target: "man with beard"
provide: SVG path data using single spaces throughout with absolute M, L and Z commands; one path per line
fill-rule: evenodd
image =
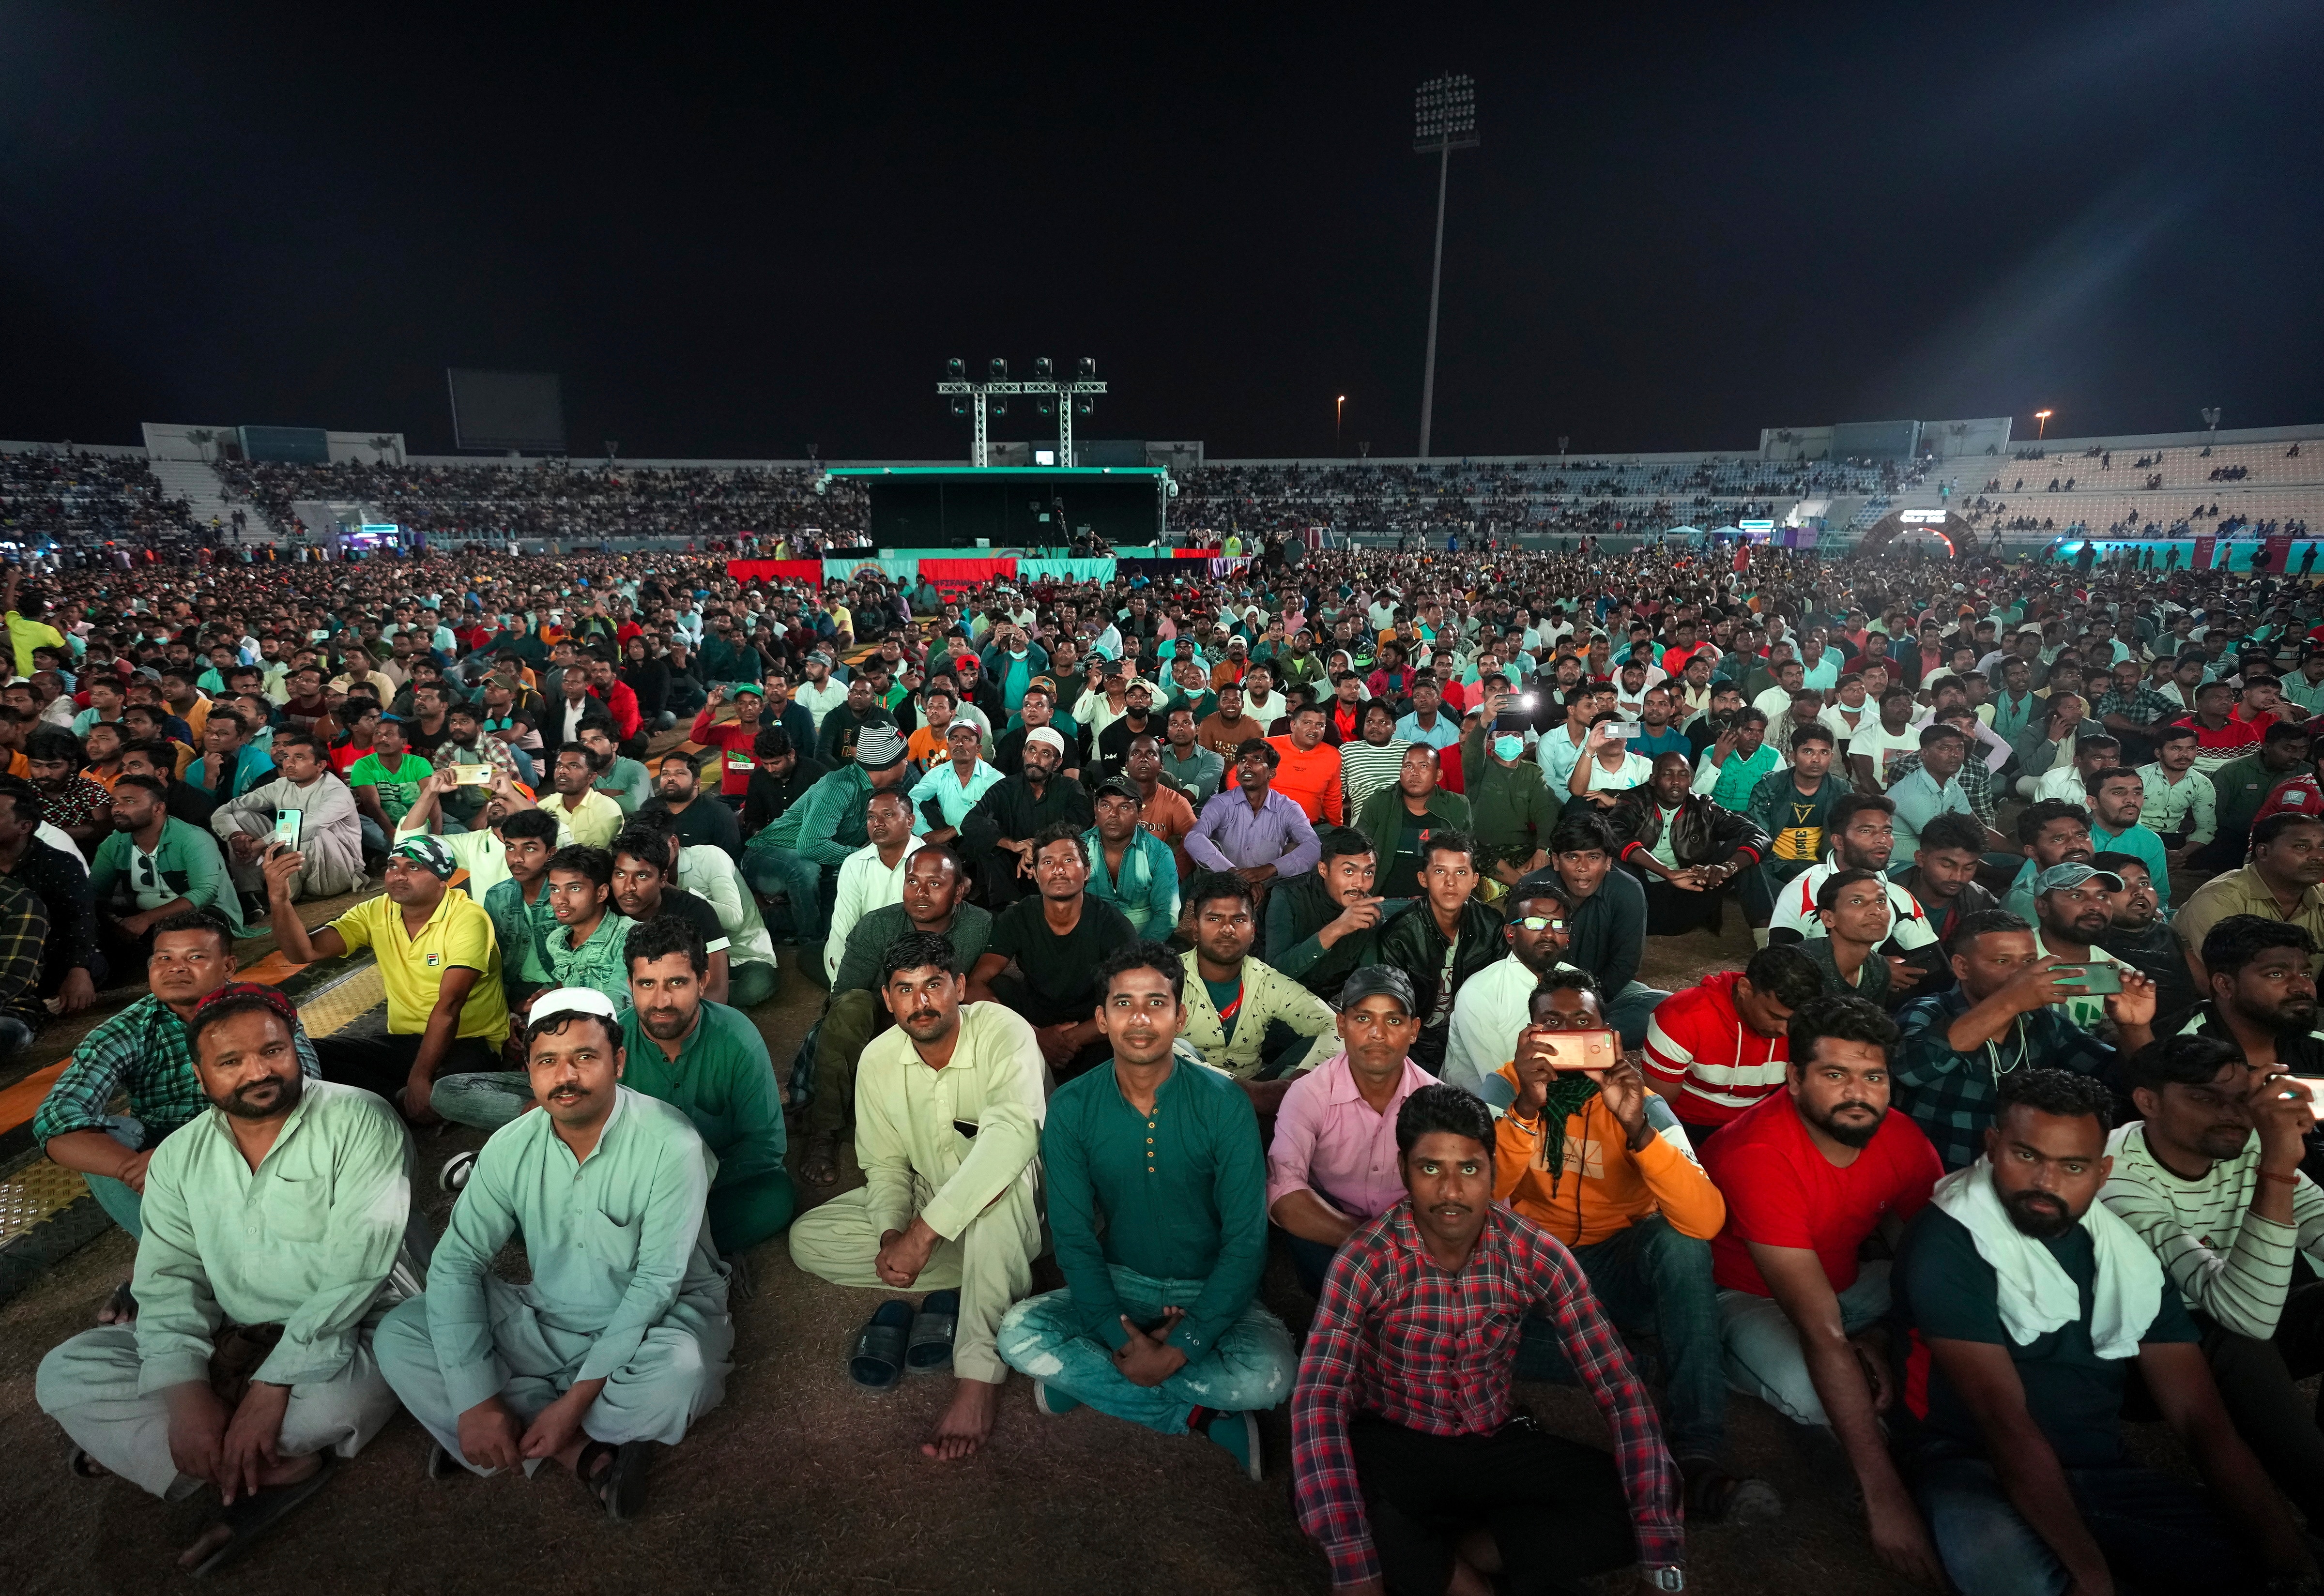
M 2126 1063 L 2125 1075 L 2142 1121 L 2117 1129 L 2107 1145 L 2114 1167 L 2099 1194 L 2102 1203 L 2145 1240 L 2192 1310 L 2213 1379 L 2237 1428 L 2277 1484 L 2313 1522 L 2324 1518 L 2324 1433 L 2293 1384 L 2324 1370 L 2324 1285 L 2298 1276 L 2296 1254 L 2324 1252 L 2324 1193 L 2301 1171 L 2319 1085 L 2248 1066 L 2231 1043 L 2214 1036 L 2168 1037 Z
M 834 661 L 830 652 L 818 649 L 809 653 L 802 663 L 803 679 L 794 697 L 795 702 L 806 708 L 811 719 L 816 734 L 819 738 L 823 722 L 831 711 L 845 702 L 848 693 L 846 684 L 831 678 L 830 672 Z M 739 700 L 736 712 L 742 713 Z
M 1157 944 L 1133 943 L 1115 948 L 1099 971 L 1095 1010 L 1111 1060 L 1058 1087 L 1040 1139 L 1048 1216 L 1065 1288 L 1017 1303 L 1001 1321 L 996 1339 L 1002 1360 L 1036 1379 L 1036 1406 L 1053 1416 L 1082 1404 L 1166 1435 L 1199 1434 L 1224 1448 L 1254 1481 L 1262 1474 L 1256 1410 L 1277 1405 L 1287 1392 L 1296 1361 L 1286 1327 L 1257 1300 L 1267 1248 L 1265 1169 L 1253 1109 L 1245 1092 L 1218 1073 L 1177 1060 L 1173 1046 L 1183 1022 L 1184 965 Z
M 2111 1590 L 2218 1593 L 2314 1588 L 2315 1562 L 2222 1406 L 2182 1297 L 2135 1231 L 2095 1199 L 2113 1164 L 2106 1152 L 2112 1104 L 2099 1082 L 2037 1067 L 2002 1077 L 1999 1109 L 1977 1164 L 1944 1180 L 1905 1233 L 1894 1270 L 1896 1322 L 1911 1337 L 1899 1368 L 1904 1399 L 1890 1412 L 1905 1471 L 1952 1585 L 1966 1596 L 2012 1596 L 2027 1591 Z M 2135 1359 L 2145 1388 L 2209 1489 L 2131 1462 L 2120 1435 L 2124 1381 Z
M 903 736 L 892 724 L 882 721 L 859 729 L 857 757 L 823 777 L 753 840 L 745 860 L 745 873 L 754 891 L 787 893 L 793 939 L 808 946 L 825 940 L 829 911 L 823 887 L 827 881 L 835 899 L 837 869 L 870 839 L 866 823 L 871 792 L 899 788 L 909 774 Z
M 836 770 L 853 761 L 860 729 L 872 716 L 890 719 L 879 702 L 870 670 L 859 669 L 847 683 L 844 700 L 818 722 L 817 758 Z
M 216 841 L 208 833 L 168 815 L 163 782 L 149 775 L 125 775 L 116 783 L 111 812 L 112 832 L 99 846 L 89 866 L 89 887 L 97 908 L 99 947 L 112 970 L 128 972 L 143 965 L 151 953 L 151 929 L 163 919 L 196 909 L 217 913 L 235 937 L 246 936 L 239 900 Z
M 995 1343 L 1006 1313 L 1032 1289 L 1032 1261 L 1043 1249 L 1037 1158 L 1047 1106 L 1047 1073 L 1039 1043 L 1028 1021 L 1001 1004 L 967 1001 L 953 945 L 941 936 L 915 929 L 884 946 L 877 977 L 880 999 L 896 1027 L 863 1046 L 855 1081 L 857 1155 L 868 1184 L 816 1206 L 793 1225 L 788 1245 L 799 1268 L 841 1286 L 925 1292 L 917 1317 L 936 1333 L 934 1352 L 947 1352 L 955 1383 L 953 1402 L 921 1452 L 945 1461 L 966 1457 L 989 1439 L 1007 1369 Z M 912 1355 L 897 1333 L 883 1375 Z M 925 1358 L 932 1343 L 916 1335 Z
M 110 831 L 111 797 L 104 786 L 79 773 L 86 762 L 80 740 L 63 729 L 51 727 L 33 730 L 27 738 L 25 750 L 30 780 L 40 791 L 45 820 L 68 835 L 78 847 L 84 861 Z
M 742 855 L 742 831 L 734 810 L 700 792 L 699 776 L 689 755 L 675 753 L 663 758 L 654 780 L 653 797 L 639 807 L 668 813 L 682 845 L 716 846 L 738 862 Z
M 799 745 L 780 727 L 763 728 L 750 746 L 754 765 L 741 813 L 740 833 L 747 843 L 755 840 L 799 799 L 815 782 L 829 773 L 829 768 L 798 752 Z
M 1652 1403 L 1582 1271 L 1563 1246 L 1497 1203 L 1494 1121 L 1472 1096 L 1437 1084 L 1406 1096 L 1397 1116 L 1397 1167 L 1406 1197 L 1351 1235 L 1325 1281 L 1293 1396 L 1294 1499 L 1300 1524 L 1330 1559 L 1334 1587 L 1348 1591 L 1549 1591 L 1577 1576 L 1640 1563 L 1639 1590 L 1683 1589 L 1681 1481 L 1670 1463 Z M 1517 1411 L 1512 1385 L 1523 1325 L 1537 1314 L 1610 1427 L 1614 1455 L 1552 1437 Z
M 617 1522 L 642 1511 L 650 1443 L 677 1445 L 691 1424 L 722 1401 L 733 1346 L 726 1268 L 715 1257 L 706 1208 L 715 1159 L 684 1112 L 621 1085 L 627 1056 L 613 1001 L 596 991 L 556 989 L 537 998 L 526 1031 L 529 1079 L 542 1112 L 524 1114 L 489 1139 L 476 1157 L 429 1264 L 428 1291 L 399 1306 L 379 1330 L 380 1370 L 434 1441 L 428 1471 L 438 1478 L 456 1463 L 481 1474 L 555 1462 L 582 1483 Z M 493 1259 L 520 1234 L 531 1268 L 528 1284 L 512 1287 L 493 1271 Z
M 1226 872 L 1203 872 L 1189 885 L 1186 914 L 1194 946 L 1181 956 L 1186 973 L 1184 1038 L 1206 1064 L 1240 1080 L 1262 1119 L 1271 1118 L 1292 1078 L 1334 1052 L 1333 1012 L 1320 998 L 1250 955 L 1257 911 L 1250 884 Z
M 1548 881 L 1563 889 L 1568 906 L 1569 963 L 1591 973 L 1598 984 L 1609 1019 L 1628 1048 L 1643 1045 L 1653 1009 L 1672 994 L 1635 980 L 1645 946 L 1646 906 L 1643 888 L 1630 872 L 1616 868 L 1617 843 L 1599 815 L 1579 807 L 1563 816 L 1549 842 L 1550 867 L 1525 877 L 1513 890 L 1521 899 Z
M 1420 893 L 1411 912 L 1388 922 L 1378 937 L 1378 958 L 1412 974 L 1423 1011 L 1423 1029 L 1413 1048 L 1414 1060 L 1434 1074 L 1443 1070 L 1449 1041 L 1450 1021 L 1459 992 L 1471 977 L 1499 960 L 1505 946 L 1502 914 L 1472 896 L 1476 881 L 1475 843 L 1463 832 L 1436 828 L 1421 839 Z
M 1496 1101 L 1496 1075 L 1529 1020 L 1531 994 L 1552 971 L 1573 969 L 1563 961 L 1569 945 L 1567 898 L 1563 885 L 1551 874 L 1505 899 L 1502 935 L 1508 955 L 1471 975 L 1455 997 L 1441 1074 L 1443 1080 L 1482 1096 L 1496 1109 L 1508 1107 L 1507 1100 Z
M 1020 899 L 995 917 L 991 942 L 968 975 L 970 1001 L 1003 1001 L 1034 1024 L 1043 1056 L 1060 1079 L 1073 1078 L 1102 1063 L 1105 1031 L 1101 1019 L 1092 1018 L 1102 996 L 1104 963 L 1115 950 L 1136 943 L 1127 919 L 1115 906 L 1089 898 L 1085 889 L 1089 865 L 1080 827 L 1059 823 L 1038 834 L 1030 843 L 1036 895 Z M 1012 980 L 1003 973 L 1013 962 L 1019 973 Z
M 1438 750 L 1426 743 L 1406 743 L 1396 781 L 1372 794 L 1351 822 L 1369 837 L 1385 869 L 1379 890 L 1398 898 L 1418 896 L 1424 838 L 1435 830 L 1468 831 L 1471 810 L 1465 798 L 1441 786 Z
M 1132 679 L 1124 689 L 1125 713 L 1111 721 L 1096 736 L 1090 780 L 1092 784 L 1125 772 L 1131 742 L 1139 736 L 1157 736 L 1165 728 L 1152 724 L 1152 686 L 1142 679 Z
M 2205 1000 L 2189 1011 L 2179 1031 L 2232 1042 L 2254 1071 L 2283 1072 L 2324 1080 L 2324 1040 L 2314 1034 L 2318 1018 L 2314 971 L 2317 945 L 2303 927 L 2257 916 L 2232 916 L 2213 925 L 2202 944 Z M 2324 1176 L 2324 1128 L 2310 1134 L 2310 1176 Z
M 2126 967 L 2121 973 L 2121 991 L 2103 998 L 2103 1014 L 2113 1025 L 2119 1051 L 2067 1019 L 2062 1006 L 2080 992 L 2059 980 L 2057 956 L 2041 955 L 2032 927 L 2006 910 L 1967 918 L 1956 936 L 1950 958 L 1958 987 L 1916 1000 L 1897 1014 L 1902 1035 L 1894 1074 L 1901 1104 L 1927 1133 L 1948 1169 L 1962 1168 L 1977 1157 L 1993 1112 L 1997 1083 L 2013 1070 L 2055 1069 L 2111 1081 L 2120 1057 L 2151 1042 L 2155 998 L 2153 983 Z
M 2116 877 L 2123 885 L 2107 894 L 2110 925 L 2096 944 L 2118 961 L 2134 966 L 2157 984 L 2158 1018 L 2175 1020 L 2195 1004 L 2200 997 L 2180 944 L 2168 923 L 2160 917 L 2145 863 L 2126 853 L 2103 853 L 2093 854 L 2090 867 Z
M 2096 945 L 2111 923 L 2110 895 L 2124 890 L 2123 879 L 2089 864 L 2068 863 L 2045 871 L 2036 880 L 2034 899 L 2037 916 L 2034 943 L 2037 956 L 2054 955 L 2068 965 L 2111 965 L 2121 971 L 2135 968 Z M 2080 1029 L 2097 1034 L 2106 1017 L 2103 1000 L 2061 975 L 2059 983 L 2069 995 L 2058 1010 Z
M 300 964 L 337 958 L 366 946 L 374 950 L 387 1000 L 387 1035 L 374 1038 L 330 1037 L 318 1051 L 324 1077 L 363 1087 L 400 1104 L 406 1117 L 421 1124 L 434 1121 L 429 1101 L 439 1075 L 494 1068 L 510 1028 L 499 949 L 491 918 L 472 899 L 446 887 L 456 865 L 443 842 L 429 835 L 409 835 L 396 842 L 386 863 L 383 895 L 360 902 L 330 923 L 309 931 L 296 911 L 290 885 L 306 865 L 300 853 L 278 847 L 269 853 L 264 868 L 272 929 L 285 957 Z
M 1727 1201 L 1727 1221 L 1711 1249 L 1729 1379 L 1734 1388 L 1760 1397 L 1794 1423 L 1829 1428 L 1847 1456 L 1860 1489 L 1875 1550 L 1892 1569 L 1935 1586 L 1942 1578 L 1929 1535 L 1890 1458 L 1879 1416 L 1891 1403 L 1882 1323 L 1889 1305 L 1888 1264 L 1858 1262 L 1859 1249 L 1876 1232 L 1891 1242 L 1927 1201 L 1942 1168 L 1926 1136 L 1906 1116 L 1890 1112 L 1889 1056 L 1898 1032 L 1886 1013 L 1860 998 L 1818 996 L 1800 1003 L 1787 1027 L 1789 1066 L 1785 1085 L 1722 1129 L 1702 1154 L 1708 1173 Z
M 2324 816 L 2286 810 L 2255 823 L 2251 829 L 2249 863 L 2232 874 L 2215 877 L 2190 895 L 2172 924 L 2200 986 L 2206 977 L 2200 954 L 2210 930 L 2227 917 L 2253 915 L 2301 927 L 2319 948 L 2324 948 Z M 2311 974 L 2319 969 L 2319 962 L 2311 960 Z
M 2167 848 L 2178 855 L 2175 862 L 2196 863 L 2219 833 L 2217 780 L 2193 770 L 2197 743 L 2190 729 L 2181 726 L 2165 726 L 2156 732 L 2154 761 L 2138 768 L 2145 796 L 2141 819 L 2163 838 Z M 2233 861 L 2220 860 L 2210 868 L 2224 868 Z M 2245 826 L 2255 816 L 2248 813 L 2242 818 Z
M 1674 752 L 1654 757 L 1648 781 L 1618 798 L 1606 819 L 1618 842 L 1618 857 L 1638 877 L 1645 890 L 1648 935 L 1679 935 L 1702 927 L 1717 933 L 1730 888 L 1738 877 L 1761 863 L 1769 838 L 1743 813 L 1725 807 L 1695 792 L 1685 757 Z
M 1140 825 L 1140 793 L 1133 781 L 1124 775 L 1099 782 L 1094 795 L 1095 825 L 1083 838 L 1091 858 L 1090 894 L 1120 909 L 1139 937 L 1158 940 L 1169 935 L 1177 924 L 1180 901 L 1177 864 L 1172 850 L 1161 837 Z
M 1312 825 L 1297 803 L 1271 789 L 1280 756 L 1271 744 L 1253 737 L 1236 750 L 1235 791 L 1222 791 L 1204 805 L 1185 844 L 1190 861 L 1204 869 L 1238 872 L 1264 893 L 1277 877 L 1301 874 L 1314 864 L 1320 854 Z
M 143 1229 L 134 1278 L 136 1320 L 88 1330 L 49 1352 L 38 1370 L 36 1398 L 76 1444 L 76 1474 L 117 1474 L 165 1500 L 183 1500 L 208 1484 L 217 1488 L 225 1511 L 178 1559 L 198 1578 L 214 1572 L 323 1486 L 337 1458 L 354 1457 L 397 1409 L 376 1355 L 375 1331 L 400 1292 L 393 1278 L 410 1215 L 405 1133 L 389 1107 L 370 1093 L 306 1078 L 294 1009 L 279 992 L 245 983 L 219 989 L 194 1008 L 186 1043 L 206 1110 L 158 1144 L 142 1169 Z
M 978 870 L 984 899 L 996 914 L 1020 899 L 1034 882 L 1034 838 L 1056 826 L 1070 826 L 1078 833 L 1093 824 L 1093 807 L 1087 789 L 1061 774 L 1067 755 L 1065 737 L 1053 727 L 1042 726 L 1029 732 L 1021 752 L 1022 769 L 991 787 L 962 819 L 958 841 Z
M 2168 877 L 2169 864 L 2162 838 L 2138 820 L 2144 802 L 2144 789 L 2136 772 L 2125 766 L 2110 765 L 2091 773 L 2086 784 L 2092 816 L 2090 834 L 2093 849 L 2131 853 L 2147 863 L 2163 912 L 2169 909 Z
M 579 844 L 602 849 L 627 820 L 614 798 L 595 789 L 595 770 L 587 750 L 577 742 L 558 749 L 551 758 L 550 791 L 539 805 L 565 824 Z
M 1924 827 L 1911 866 L 1895 881 L 1912 895 L 1935 940 L 1907 960 L 1924 971 L 1922 992 L 1933 991 L 1950 980 L 1949 969 L 1942 968 L 1943 953 L 1963 917 L 1998 906 L 1998 900 L 1976 881 L 1987 838 L 1983 826 L 1973 817 L 1950 814 L 1936 816 Z
M 1961 729 L 1942 721 L 1932 721 L 1919 730 L 1919 765 L 1912 770 L 1899 770 L 1885 793 L 1894 805 L 1894 850 L 1908 855 L 1917 849 L 1920 832 L 1933 817 L 1945 813 L 1974 814 L 1974 808 L 1958 777 L 1968 754 L 1968 740 Z
M 732 938 L 711 902 L 678 886 L 672 873 L 672 835 L 658 826 L 641 824 L 618 833 L 609 850 L 613 864 L 611 908 L 634 925 L 672 916 L 695 927 L 707 961 L 699 977 L 700 996 L 710 1002 L 737 1009 L 750 1008 L 771 996 L 774 983 L 770 965 L 735 966 L 731 961 Z M 752 975 L 747 983 L 741 978 L 744 968 L 765 973 Z
M 653 795 L 656 787 L 642 763 L 622 753 L 612 722 L 592 718 L 583 725 L 578 739 L 591 763 L 593 789 L 613 799 L 626 819 Z
M 1170 706 L 1165 716 L 1165 748 L 1162 752 L 1159 777 L 1182 792 L 1196 810 L 1219 791 L 1227 770 L 1226 758 L 1201 744 L 1196 732 L 1200 723 L 1193 709 L 1182 704 Z
M 2029 921 L 2034 918 L 2034 883 L 2039 873 L 2065 863 L 2089 863 L 2095 850 L 2090 840 L 2090 815 L 2080 804 L 2044 799 L 2029 805 L 2017 817 L 2016 831 L 2025 860 L 2002 899 L 2002 909 Z

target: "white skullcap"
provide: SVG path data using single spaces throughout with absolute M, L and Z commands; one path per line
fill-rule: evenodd
M 1062 735 L 1052 727 L 1043 726 L 1031 731 L 1027 734 L 1026 743 L 1028 746 L 1038 743 L 1045 743 L 1055 751 L 1062 757 L 1066 749 Z

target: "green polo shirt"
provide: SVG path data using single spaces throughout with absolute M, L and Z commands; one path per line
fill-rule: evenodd
M 391 825 L 400 822 L 417 801 L 420 785 L 435 773 L 430 761 L 407 752 L 397 769 L 391 771 L 374 752 L 355 761 L 346 774 L 348 787 L 373 785 L 385 816 Z
M 684 1112 L 718 1159 L 713 1190 L 783 1168 L 787 1152 L 787 1134 L 770 1056 L 758 1028 L 740 1010 L 704 1000 L 696 1023 L 672 1060 L 645 1031 L 638 1010 L 628 1007 L 621 1014 L 627 1058 L 622 1084 L 631 1089 L 669 1103 Z

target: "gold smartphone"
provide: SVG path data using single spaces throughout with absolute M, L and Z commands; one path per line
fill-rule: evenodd
M 1536 1032 L 1554 1068 L 1559 1071 L 1601 1072 L 1615 1066 L 1620 1061 L 1621 1047 L 1616 1032 L 1611 1029 L 1586 1029 L 1582 1030 L 1543 1030 Z
M 490 785 L 492 768 L 487 764 L 456 764 L 453 768 L 456 786 L 482 788 Z

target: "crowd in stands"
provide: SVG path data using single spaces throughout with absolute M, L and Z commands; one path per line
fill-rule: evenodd
M 167 497 L 146 460 L 134 456 L 102 455 L 66 446 L 39 453 L 0 452 L 0 539 L 30 549 L 50 542 L 86 545 L 116 542 L 136 549 L 189 547 L 196 536 L 186 502 Z
M 1636 1564 L 1642 1590 L 1683 1591 L 1690 1529 L 1765 1522 L 1784 1504 L 1729 1454 L 1729 1407 L 1750 1399 L 1837 1444 L 1871 1546 L 1902 1574 L 1964 1591 L 2316 1591 L 2324 1429 L 2295 1383 L 2324 1367 L 2324 1162 L 2310 1093 L 2324 929 L 2324 631 L 2313 586 L 2284 575 L 2054 569 L 1647 549 L 1616 557 L 1493 554 L 1458 563 L 1324 549 L 1293 570 L 903 592 L 883 580 L 737 584 L 717 562 L 666 555 L 532 560 L 492 554 L 9 587 L 0 788 L 0 1039 L 23 1040 L 141 961 L 149 989 L 78 1046 L 33 1131 L 139 1241 L 134 1276 L 41 1367 L 37 1391 L 86 1473 L 224 1504 L 185 1562 L 214 1569 L 323 1487 L 401 1407 L 431 1435 L 430 1474 L 556 1464 L 617 1519 L 643 1510 L 650 1457 L 723 1399 L 750 1251 L 780 1235 L 803 1272 L 881 1296 L 845 1353 L 861 1385 L 949 1370 L 953 1395 L 922 1451 L 952 1461 L 990 1446 L 1001 1390 L 1213 1444 L 1255 1481 L 1267 1471 L 1258 1413 L 1288 1404 L 1292 1503 L 1340 1590 L 1548 1591 Z M 235 980 L 236 940 L 261 918 L 295 963 L 373 952 L 387 989 L 386 1035 L 310 1038 L 280 994 Z M 773 993 L 777 948 L 829 995 L 782 1077 L 745 1010 Z M 436 1176 L 457 1199 L 439 1237 L 412 1198 L 404 1122 L 491 1130 Z M 1518 1408 L 1517 1379 L 1578 1383 L 1608 1421 L 1607 1447 L 1552 1438 Z M 2136 1461 L 2124 1423 L 2157 1413 L 2208 1488 Z M 1676 993 L 1642 980 L 1646 955 L 1740 955 Z M 1304 1323 L 1260 1300 L 1272 1250 L 1302 1280 Z M 376 879 L 383 890 L 310 929 L 296 906 Z M 529 1285 L 492 1267 L 521 1237 Z

